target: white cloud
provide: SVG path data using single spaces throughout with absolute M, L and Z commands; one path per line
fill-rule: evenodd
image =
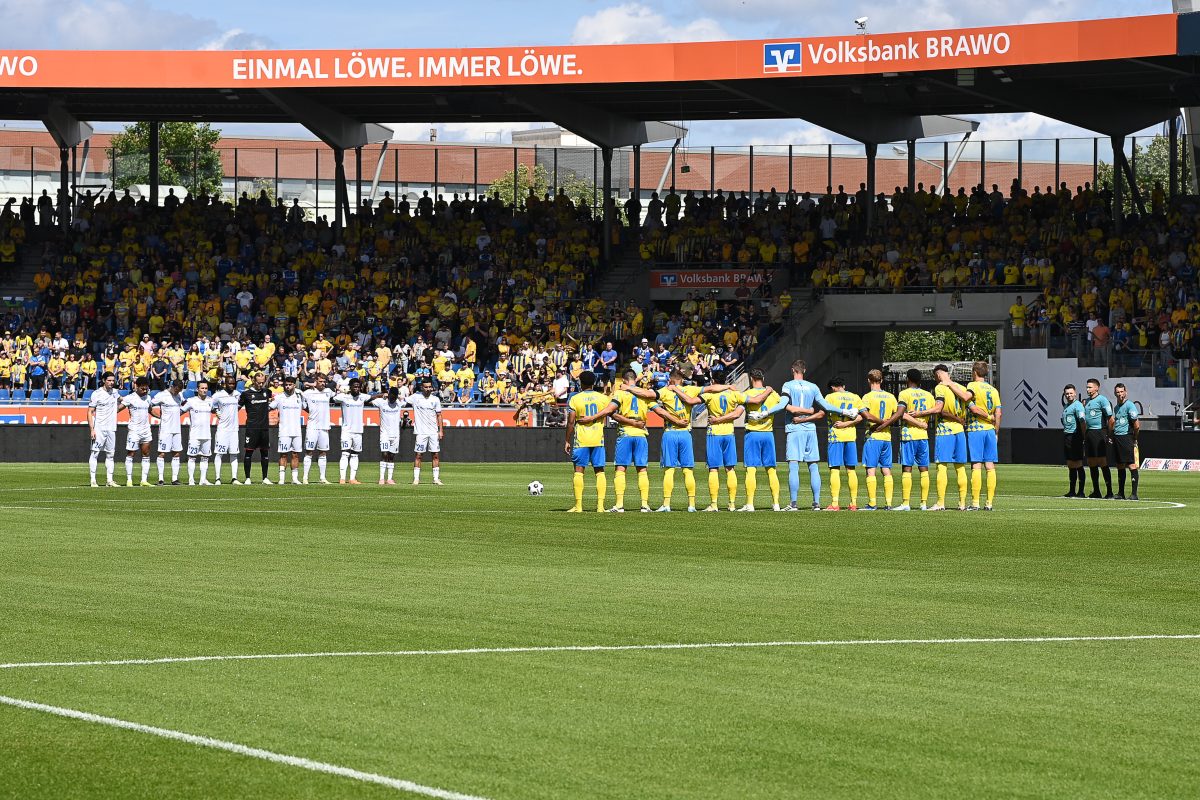
M 253 49 L 269 46 L 269 41 L 238 29 L 225 30 L 213 20 L 200 18 L 184 12 L 155 8 L 143 0 L 60 0 L 56 2 L 29 2 L 25 0 L 0 0 L 0 48 L 93 49 Z
M 677 25 L 670 22 L 667 17 L 644 4 L 631 2 L 601 9 L 595 13 L 581 17 L 575 25 L 572 41 L 577 44 L 615 44 L 658 41 L 702 41 L 729 38 L 719 23 L 708 17 L 699 18 Z

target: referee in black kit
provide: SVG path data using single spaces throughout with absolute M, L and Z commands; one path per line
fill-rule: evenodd
M 267 478 L 270 439 L 269 430 L 269 407 L 272 397 L 271 393 L 266 387 L 266 374 L 260 371 L 254 375 L 252 387 L 241 392 L 239 404 L 246 410 L 246 422 L 244 426 L 244 445 L 243 464 L 245 476 L 244 485 L 249 485 L 251 481 L 250 473 L 252 457 L 255 450 L 259 450 L 263 484 L 271 485 L 271 481 Z

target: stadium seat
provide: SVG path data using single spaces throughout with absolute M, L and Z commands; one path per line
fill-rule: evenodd
M 11 397 L 11 391 L 7 389 L 0 389 L 0 401 L 8 401 Z
M 24 389 L 15 389 L 12 393 L 12 399 L 15 401 L 22 401 L 26 399 L 26 393 Z
M 239 380 L 236 385 L 236 390 L 239 392 L 244 391 L 246 383 L 244 380 Z
M 185 392 L 190 396 L 195 393 L 197 385 L 197 381 L 188 381 L 185 387 Z
M 48 391 L 46 396 L 46 400 L 56 402 L 62 400 L 62 391 L 58 389 L 53 389 Z
M 32 402 L 42 402 L 45 398 L 45 394 L 43 390 L 39 389 L 35 390 L 32 390 L 28 399 Z
M 81 399 L 86 402 L 90 399 L 94 391 L 93 389 L 86 389 L 83 394 Z

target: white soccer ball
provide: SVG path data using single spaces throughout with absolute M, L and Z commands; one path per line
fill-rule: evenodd
M 535 480 L 529 483 L 528 488 L 529 494 L 532 496 L 541 496 L 544 491 L 544 485 L 539 481 Z

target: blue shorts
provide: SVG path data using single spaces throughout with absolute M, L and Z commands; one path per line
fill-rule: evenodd
M 743 461 L 746 467 L 765 467 L 772 468 L 776 466 L 776 452 L 774 436 L 773 432 L 759 431 L 750 431 L 745 433 L 743 448 L 744 456 Z
M 663 468 L 694 468 L 693 442 L 691 432 L 682 430 L 670 430 L 664 432 L 661 442 L 660 464 Z
M 710 469 L 725 467 L 733 467 L 737 465 L 736 442 L 734 434 L 716 435 L 706 435 L 706 463 Z
M 863 449 L 863 464 L 867 469 L 878 468 L 885 468 L 890 469 L 892 464 L 892 442 L 878 439 L 867 439 Z
M 837 442 L 830 441 L 828 445 L 828 465 L 832 468 L 848 467 L 853 468 L 858 465 L 857 441 Z
M 648 438 L 644 436 L 621 436 L 616 443 L 614 462 L 615 466 L 625 466 L 646 467 L 648 463 Z
M 956 463 L 963 464 L 967 463 L 967 445 L 965 433 L 956 433 L 954 434 L 941 434 L 937 435 L 935 446 L 935 461 L 939 463 Z
M 585 467 L 590 466 L 598 468 L 604 468 L 606 459 L 605 446 L 601 445 L 593 447 L 574 447 L 572 450 L 572 461 L 575 467 Z
M 928 468 L 930 461 L 928 440 L 903 441 L 901 445 L 900 464 L 904 467 Z
M 971 463 L 997 463 L 998 457 L 997 434 L 995 430 L 977 430 L 966 433 Z
M 786 459 L 790 462 L 796 461 L 815 462 L 820 460 L 817 435 L 815 428 L 811 430 L 788 431 L 786 441 Z

